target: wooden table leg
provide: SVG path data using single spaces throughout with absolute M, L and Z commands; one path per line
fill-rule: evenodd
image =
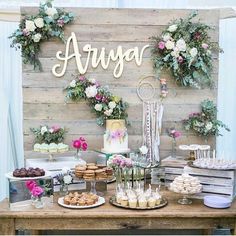
M 14 219 L 0 219 L 0 235 L 15 235 L 15 228 Z

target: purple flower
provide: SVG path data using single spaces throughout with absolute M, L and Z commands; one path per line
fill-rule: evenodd
M 79 81 L 84 81 L 86 78 L 84 76 L 80 76 L 79 79 Z
M 133 167 L 133 163 L 131 159 L 126 158 L 126 167 L 129 168 Z
M 161 41 L 158 43 L 158 48 L 162 50 L 165 48 L 165 42 Z
M 103 96 L 97 93 L 95 97 L 95 98 L 97 101 L 101 101 L 102 97 Z
M 178 59 L 178 61 L 180 64 L 183 63 L 184 60 L 182 56 L 179 56 Z
M 121 159 L 120 166 L 122 168 L 126 167 L 126 160 L 124 158 L 122 161 Z
M 97 88 L 100 87 L 100 83 L 96 81 L 95 84 L 95 85 Z
M 65 23 L 63 19 L 59 19 L 57 20 L 57 24 L 59 27 L 63 27 Z
M 23 35 L 25 36 L 29 36 L 30 33 L 29 32 L 25 27 L 22 31 Z
M 104 95 L 102 98 L 102 102 L 105 103 L 109 102 L 108 101 L 108 100 Z

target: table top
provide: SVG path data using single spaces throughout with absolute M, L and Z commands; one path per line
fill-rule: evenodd
M 46 206 L 42 209 L 36 209 L 30 205 L 21 209 L 14 210 L 10 210 L 8 206 L 8 200 L 6 199 L 0 202 L 0 218 L 35 218 L 33 217 L 42 218 L 109 218 L 153 218 L 158 218 L 162 217 L 171 218 L 177 217 L 184 218 L 217 218 L 221 217 L 236 218 L 236 201 L 233 202 L 230 208 L 226 209 L 215 209 L 209 208 L 203 205 L 203 200 L 193 199 L 193 203 L 190 205 L 181 205 L 176 202 L 180 197 L 180 195 L 173 193 L 169 191 L 163 191 L 162 193 L 168 200 L 168 205 L 162 208 L 153 210 L 132 210 L 120 208 L 114 206 L 109 203 L 109 198 L 114 194 L 114 190 L 115 184 L 108 185 L 108 190 L 105 195 L 106 203 L 100 207 L 88 209 L 81 209 L 77 210 L 64 208 L 58 205 L 56 197 L 55 198 L 55 203 L 50 203 L 52 204 Z

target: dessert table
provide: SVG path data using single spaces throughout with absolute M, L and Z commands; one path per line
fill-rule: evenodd
M 60 207 L 56 202 L 56 196 L 55 199 L 55 203 L 46 206 L 42 209 L 36 209 L 31 206 L 25 207 L 23 209 L 9 210 L 7 198 L 0 203 L 0 234 L 15 234 L 15 230 L 20 230 L 27 229 L 37 233 L 38 230 L 100 230 L 123 229 L 131 230 L 136 229 L 199 229 L 204 230 L 204 234 L 218 227 L 231 228 L 236 235 L 236 203 L 235 201 L 229 209 L 214 209 L 204 206 L 201 200 L 194 199 L 192 205 L 181 205 L 177 203 L 178 195 L 168 191 L 163 191 L 163 195 L 168 198 L 168 206 L 155 210 L 128 210 L 112 206 L 109 202 L 109 198 L 114 192 L 115 184 L 110 184 L 108 187 L 108 191 L 105 195 L 106 203 L 100 207 L 80 210 L 73 210 Z

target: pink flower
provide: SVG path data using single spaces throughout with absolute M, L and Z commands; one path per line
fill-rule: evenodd
M 158 48 L 162 50 L 165 48 L 165 42 L 161 41 L 158 43 Z
M 126 167 L 126 160 L 124 159 L 123 158 L 120 162 L 120 167 L 122 168 Z
M 63 19 L 59 19 L 58 21 L 57 19 L 57 24 L 59 27 L 63 27 L 65 23 Z
M 81 147 L 81 141 L 79 140 L 74 140 L 73 143 L 73 147 L 77 149 L 80 149 Z
M 95 97 L 95 98 L 97 101 L 101 101 L 102 97 L 102 95 L 97 94 Z
M 179 56 L 178 59 L 177 59 L 180 64 L 183 63 L 184 60 L 182 56 Z
M 84 76 L 80 76 L 79 79 L 79 81 L 84 81 L 86 78 Z
M 207 49 L 209 45 L 205 43 L 202 43 L 202 48 Z
M 131 168 L 133 165 L 132 160 L 127 158 L 126 161 L 126 166 L 127 168 Z
M 85 141 L 82 145 L 82 150 L 85 151 L 86 151 L 88 146 L 86 142 Z
M 35 186 L 32 190 L 31 192 L 33 196 L 38 197 L 42 196 L 42 195 L 44 191 L 41 187 L 37 186 Z
M 115 136 L 118 138 L 120 138 L 124 136 L 124 132 L 120 130 L 118 130 L 115 132 Z
M 33 188 L 37 186 L 36 182 L 32 180 L 28 180 L 30 181 L 26 181 L 25 186 L 26 184 L 27 189 L 30 191 L 32 191 Z
M 196 32 L 194 35 L 194 39 L 199 40 L 201 37 L 201 33 L 200 32 Z
M 61 128 L 59 127 L 61 126 L 55 125 L 50 128 L 52 128 L 54 133 L 59 132 Z
M 174 138 L 177 138 L 181 136 L 181 132 L 179 131 L 175 131 L 173 135 Z
M 29 36 L 30 33 L 25 27 L 22 31 L 23 35 L 25 36 Z
M 79 140 L 83 142 L 86 140 L 82 137 L 80 137 Z

